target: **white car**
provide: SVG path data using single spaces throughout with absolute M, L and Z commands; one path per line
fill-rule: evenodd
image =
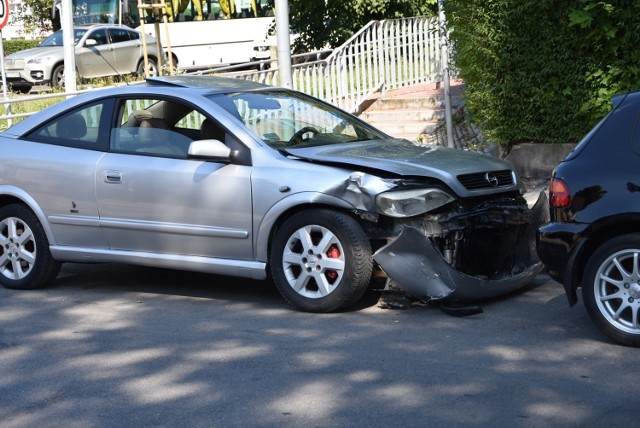
M 144 76 L 144 57 L 141 33 L 126 27 L 103 24 L 74 26 L 74 36 L 77 74 L 79 78 L 93 78 L 136 73 Z M 6 57 L 5 62 L 7 83 L 16 90 L 27 92 L 35 85 L 49 84 L 56 88 L 64 85 L 64 53 L 61 29 L 48 37 L 37 47 L 17 52 Z M 150 76 L 157 76 L 158 55 L 154 38 L 147 37 L 147 47 Z

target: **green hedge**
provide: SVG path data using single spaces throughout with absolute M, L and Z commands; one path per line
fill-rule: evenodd
M 523 142 L 557 143 L 576 142 L 610 109 L 610 97 L 616 93 L 640 88 L 640 32 L 640 1 L 618 1 L 614 4 L 597 0 L 446 0 L 446 11 L 456 53 L 454 59 L 466 84 L 467 106 L 473 118 L 491 140 L 507 146 Z
M 4 40 L 3 45 L 5 56 L 13 53 L 19 51 L 35 47 L 42 41 L 40 40 L 34 40 L 14 39 L 9 40 Z

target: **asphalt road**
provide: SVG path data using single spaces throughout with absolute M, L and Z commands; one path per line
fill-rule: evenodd
M 376 307 L 377 292 L 370 292 L 359 307 L 341 313 L 320 315 L 297 312 L 287 306 L 270 283 L 156 269 L 107 264 L 101 265 L 67 265 L 51 287 L 32 291 L 0 290 L 0 427 L 114 427 L 119 426 L 292 427 L 500 426 L 519 427 L 578 426 L 627 427 L 640 425 L 640 350 L 612 344 L 592 325 L 581 304 L 570 309 L 560 286 L 542 275 L 524 292 L 483 304 L 484 313 L 464 318 L 451 317 L 432 306 L 389 311 Z

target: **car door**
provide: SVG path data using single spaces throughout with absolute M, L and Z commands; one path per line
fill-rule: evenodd
M 88 78 L 108 76 L 117 74 L 115 66 L 116 59 L 113 47 L 109 40 L 107 28 L 98 28 L 92 30 L 85 38 L 82 46 L 76 48 L 77 63 L 78 71 L 81 77 Z M 91 46 L 91 42 L 87 43 L 90 40 L 95 40 L 95 44 Z
M 142 44 L 140 39 L 131 37 L 138 34 L 124 28 L 109 28 L 109 34 L 113 49 L 115 60 L 115 67 L 120 74 L 130 74 L 136 71 L 138 63 L 141 57 L 141 46 Z
M 105 237 L 100 228 L 95 185 L 96 166 L 108 147 L 109 126 L 112 115 L 111 100 L 103 100 L 83 106 L 47 122 L 21 138 L 20 144 L 11 155 L 13 166 L 0 172 L 5 178 L 15 174 L 15 182 L 33 198 L 44 213 L 51 228 L 54 238 L 53 245 L 79 248 L 108 249 Z
M 192 122 L 192 129 L 184 129 L 166 118 L 171 111 L 185 109 L 185 105 L 161 100 L 123 100 L 118 128 L 112 130 L 111 151 L 100 160 L 97 168 L 96 187 L 101 226 L 112 249 L 143 252 L 249 260 L 253 259 L 252 242 L 252 222 L 251 167 L 192 159 L 187 159 L 186 152 L 189 142 L 198 135 L 203 115 L 195 111 L 186 115 L 180 122 Z

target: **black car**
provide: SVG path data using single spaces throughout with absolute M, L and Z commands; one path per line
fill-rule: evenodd
M 577 302 L 577 288 L 581 286 L 584 303 L 589 316 L 601 330 L 611 338 L 624 345 L 640 347 L 640 106 L 640 91 L 614 97 L 612 110 L 554 170 L 549 188 L 550 222 L 538 229 L 537 250 L 551 277 L 564 285 L 571 306 Z

